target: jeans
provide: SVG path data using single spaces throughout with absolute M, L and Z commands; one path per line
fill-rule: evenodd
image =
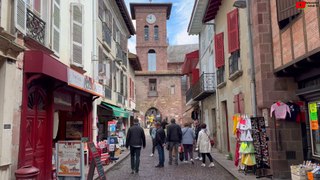
M 131 168 L 132 170 L 137 172 L 139 171 L 140 157 L 141 147 L 136 147 L 130 146 L 131 163 Z
M 210 153 L 201 153 L 202 155 L 202 161 L 205 165 L 205 157 L 207 154 L 208 159 L 209 157 L 210 162 L 213 162 L 213 159 Z
M 190 155 L 190 159 L 193 159 L 193 145 L 191 144 L 183 144 L 185 159 L 187 162 L 188 160 L 188 153 Z
M 158 151 L 159 157 L 159 165 L 164 166 L 165 157 L 164 154 L 164 147 L 162 145 L 158 145 L 156 146 Z
M 172 155 L 173 149 L 175 152 L 175 164 L 178 164 L 178 151 L 179 143 L 177 142 L 169 142 L 169 164 L 172 164 L 173 157 Z

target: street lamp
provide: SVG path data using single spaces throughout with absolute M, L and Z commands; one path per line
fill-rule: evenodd
M 251 7 L 250 0 L 235 0 L 234 4 L 232 5 L 235 7 L 243 9 L 246 8 L 247 14 L 247 19 L 248 29 L 247 34 L 248 32 L 249 53 L 250 67 L 251 71 L 250 76 L 250 85 L 252 100 L 251 105 L 252 103 L 252 112 L 254 117 L 258 116 L 257 115 L 257 108 L 256 91 L 255 72 L 254 60 L 253 57 L 254 57 L 252 39 L 252 33 L 251 29 L 252 25 L 251 20 Z

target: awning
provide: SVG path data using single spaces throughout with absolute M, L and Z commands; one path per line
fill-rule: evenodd
M 188 74 L 192 72 L 192 68 L 193 69 L 197 66 L 199 59 L 199 50 L 197 50 L 192 52 L 191 52 L 185 55 L 185 60 L 182 66 L 182 74 Z
M 113 113 L 113 116 L 118 117 L 128 118 L 129 117 L 129 113 L 123 109 L 119 107 L 114 106 L 110 104 L 104 102 L 100 103 L 104 106 L 105 106 L 112 109 Z

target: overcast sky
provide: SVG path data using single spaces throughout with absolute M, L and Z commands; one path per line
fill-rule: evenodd
M 167 31 L 170 45 L 193 44 L 198 43 L 198 36 L 189 36 L 187 30 L 191 15 L 194 3 L 195 0 L 170 0 L 172 1 L 166 0 L 152 0 L 152 2 L 157 3 L 171 3 L 173 4 L 171 12 L 170 18 L 167 22 L 167 27 L 168 31 Z M 129 39 L 129 40 L 128 44 L 130 53 L 131 52 L 136 53 L 136 48 L 135 50 L 136 42 L 136 37 L 134 36 Z M 128 10 L 131 14 L 129 4 L 132 3 L 149 3 L 149 0 L 125 0 L 127 7 Z M 133 22 L 134 26 L 136 25 L 134 19 Z

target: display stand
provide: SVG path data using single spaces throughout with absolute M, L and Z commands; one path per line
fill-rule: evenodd
M 255 178 L 261 178 L 263 177 L 272 178 L 273 175 L 267 175 L 266 172 L 267 169 L 270 169 L 269 155 L 268 148 L 268 143 L 267 145 L 268 138 L 266 134 L 266 129 L 264 117 L 252 117 L 251 120 L 253 137 L 253 141 L 256 153 L 256 163 L 257 161 L 256 168 L 258 170 L 260 170 L 260 174 Z

